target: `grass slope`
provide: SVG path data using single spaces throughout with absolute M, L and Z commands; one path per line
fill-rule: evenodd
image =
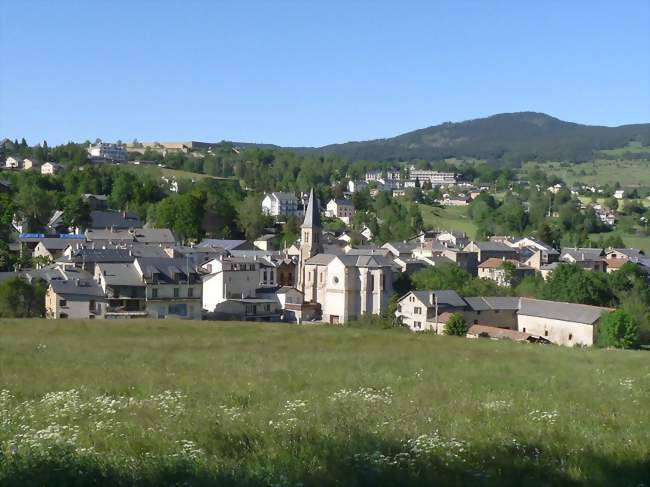
M 276 325 L 217 324 L 166 321 L 94 322 L 5 320 L 0 323 L 0 462 L 0 485 L 162 485 L 210 485 L 214 484 L 281 485 L 640 485 L 650 479 L 650 360 L 645 352 L 586 350 L 411 334 L 403 331 Z
M 446 230 L 453 230 L 465 232 L 470 238 L 474 238 L 477 228 L 476 224 L 471 220 L 467 214 L 467 207 L 455 207 L 435 208 L 430 205 L 419 205 L 422 215 L 425 227 L 428 229 L 440 228 Z
M 626 187 L 645 187 L 650 186 L 650 161 L 646 159 L 624 159 L 618 160 L 596 159 L 592 161 L 576 164 L 564 164 L 557 162 L 533 163 L 525 163 L 524 169 L 537 166 L 548 174 L 557 176 L 570 185 L 577 183 L 581 183 L 589 185 L 598 185 L 613 184 L 617 182 Z
M 128 170 L 135 171 L 141 173 L 147 173 L 157 178 L 164 176 L 168 178 L 185 179 L 189 179 L 198 180 L 206 178 L 227 180 L 233 178 L 224 178 L 205 174 L 159 167 L 154 165 L 123 165 Z

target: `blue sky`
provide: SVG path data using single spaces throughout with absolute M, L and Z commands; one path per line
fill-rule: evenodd
M 296 145 L 314 145 L 391 136 L 447 121 L 460 121 L 502 112 L 529 110 L 540 111 L 574 122 L 607 125 L 650 122 L 650 1 L 597 2 L 593 1 L 450 1 L 446 2 L 314 1 L 69 1 L 0 0 L 0 137 L 26 137 L 31 144 L 46 139 L 50 145 L 67 141 L 102 140 L 230 140 Z

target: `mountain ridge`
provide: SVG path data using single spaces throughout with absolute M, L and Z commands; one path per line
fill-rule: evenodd
M 587 160 L 592 157 L 594 151 L 621 147 L 633 142 L 650 146 L 650 123 L 624 125 L 613 127 L 598 125 L 586 125 L 565 121 L 540 112 L 523 111 L 499 114 L 457 122 L 447 122 L 403 133 L 392 137 L 330 144 L 319 147 L 284 147 L 284 149 L 312 155 L 332 155 L 350 159 L 380 161 L 403 161 L 417 159 L 439 159 L 449 157 L 467 157 L 481 159 L 534 160 L 565 160 L 577 162 Z M 271 144 L 258 144 L 240 143 L 244 147 L 281 148 Z

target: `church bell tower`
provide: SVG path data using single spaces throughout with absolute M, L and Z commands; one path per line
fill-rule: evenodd
M 301 239 L 299 263 L 298 285 L 298 289 L 305 293 L 305 262 L 310 258 L 319 253 L 323 253 L 322 232 L 320 214 L 320 206 L 314 194 L 313 187 L 310 192 L 308 204 L 305 213 L 305 217 L 301 229 Z
M 300 249 L 301 255 L 301 259 L 304 261 L 323 251 L 322 234 L 322 230 L 320 216 L 320 208 L 319 203 L 314 194 L 313 187 L 310 192 L 308 204 L 306 209 L 304 221 L 301 227 L 301 245 Z

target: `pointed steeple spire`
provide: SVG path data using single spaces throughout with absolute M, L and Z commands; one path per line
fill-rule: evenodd
M 301 228 L 315 228 L 313 227 L 321 228 L 320 207 L 318 201 L 315 197 L 313 186 L 310 191 L 310 193 L 307 208 L 306 208 L 304 221 Z

